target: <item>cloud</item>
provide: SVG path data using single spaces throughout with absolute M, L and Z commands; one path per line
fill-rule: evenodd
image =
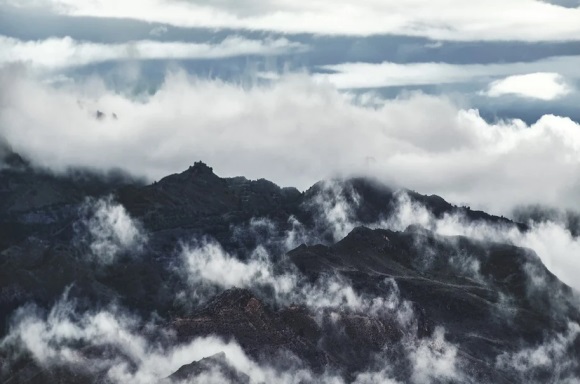
M 297 279 L 295 275 L 287 273 L 282 275 L 276 275 L 268 254 L 264 248 L 260 246 L 251 252 L 248 260 L 242 261 L 226 252 L 218 243 L 210 240 L 205 240 L 186 247 L 182 250 L 182 264 L 176 268 L 192 289 L 193 297 L 199 300 L 203 300 L 221 290 L 236 287 L 247 288 L 261 286 L 271 286 L 277 296 L 287 295 L 296 287 Z M 188 295 L 189 301 L 192 295 Z
M 19 364 L 19 359 L 29 355 L 43 369 L 65 367 L 80 375 L 86 374 L 101 377 L 112 383 L 157 383 L 184 365 L 224 352 L 227 363 L 236 370 L 245 374 L 250 378 L 250 383 L 275 383 L 294 384 L 309 382 L 343 384 L 347 382 L 340 376 L 331 372 L 315 373 L 298 365 L 280 369 L 266 362 L 259 363 L 249 357 L 235 340 L 228 341 L 214 336 L 199 337 L 187 342 L 179 342 L 172 333 L 154 321 L 146 322 L 116 306 L 82 311 L 75 300 L 69 298 L 67 291 L 48 313 L 34 306 L 30 305 L 18 309 L 12 319 L 7 337 L 0 340 L 0 349 L 9 360 L 5 364 Z M 419 377 L 443 378 L 448 377 L 449 366 L 453 366 L 453 347 L 443 340 L 443 330 L 439 328 L 432 338 L 416 341 L 411 333 L 407 347 L 401 350 L 404 354 L 401 359 L 409 359 Z M 384 383 L 397 383 L 392 377 L 389 360 L 383 360 L 378 371 L 360 372 L 354 382 L 359 384 Z M 198 379 L 204 382 L 218 382 L 224 376 L 216 369 L 203 373 Z M 344 309 L 339 303 L 335 308 L 334 319 L 344 313 Z
M 365 63 L 357 62 L 323 66 L 320 68 L 333 73 L 314 75 L 317 80 L 330 82 L 341 89 L 410 86 L 481 82 L 485 82 L 498 77 L 512 75 L 506 79 L 502 79 L 492 83 L 491 88 L 487 93 L 490 97 L 508 93 L 525 95 L 526 90 L 529 97 L 542 98 L 538 95 L 545 95 L 543 100 L 550 100 L 559 96 L 563 96 L 572 91 L 563 81 L 563 76 L 575 79 L 580 78 L 576 69 L 580 64 L 580 56 L 564 56 L 562 57 L 552 57 L 530 62 L 500 63 L 492 64 L 455 64 L 430 62 L 424 63 L 409 63 L 401 64 L 389 62 L 377 63 Z M 559 73 L 544 73 L 545 70 Z
M 88 245 L 90 252 L 90 258 L 101 264 L 112 264 L 120 254 L 125 252 L 134 255 L 142 251 L 147 239 L 139 222 L 131 218 L 123 206 L 113 201 L 111 197 L 95 200 L 89 199 L 80 207 L 80 220 L 74 224 L 75 234 L 75 242 Z
M 249 375 L 253 383 L 270 382 L 294 382 L 290 373 L 279 372 L 267 366 L 261 366 L 248 357 L 240 346 L 234 341 L 225 341 L 219 338 L 210 336 L 197 338 L 188 343 L 179 343 L 170 333 L 155 331 L 156 324 L 143 324 L 142 320 L 116 307 L 99 310 L 80 311 L 76 303 L 65 294 L 46 315 L 36 307 L 29 306 L 19 309 L 15 315 L 8 335 L 0 343 L 0 347 L 9 349 L 17 355 L 22 352 L 28 352 L 42 368 L 65 366 L 78 373 L 99 374 L 112 383 L 131 383 L 140 384 L 157 383 L 171 374 L 184 365 L 223 352 L 231 365 L 238 370 Z M 157 337 L 157 341 L 153 341 L 144 336 L 143 325 L 151 336 Z M 108 351 L 105 353 L 91 355 L 85 351 L 91 349 L 95 351 Z M 302 378 L 311 374 L 307 371 L 295 373 Z
M 445 330 L 438 326 L 431 337 L 427 339 L 419 341 L 412 349 L 410 353 L 410 359 L 413 364 L 413 371 L 411 379 L 414 383 L 423 383 L 436 382 L 440 380 L 453 382 L 455 381 L 459 382 L 463 381 L 459 370 L 457 354 L 458 348 L 445 340 Z
M 110 61 L 161 59 L 215 59 L 248 55 L 278 55 L 301 52 L 308 50 L 306 46 L 300 43 L 292 42 L 284 38 L 260 40 L 252 40 L 237 36 L 230 36 L 218 43 L 161 42 L 149 40 L 142 40 L 119 44 L 105 44 L 81 41 L 77 41 L 69 37 L 32 41 L 25 41 L 0 35 L 0 66 L 20 62 L 30 64 L 35 68 L 46 69 L 60 69 Z M 161 29 L 154 29 L 159 33 Z
M 56 87 L 45 84 L 12 67 L 0 71 L 0 133 L 16 150 L 30 157 L 39 164 L 62 170 L 71 165 L 105 168 L 123 166 L 128 171 L 154 179 L 185 169 L 195 161 L 201 159 L 212 165 L 219 175 L 269 179 L 277 183 L 305 188 L 317 181 L 338 174 L 364 174 L 426 193 L 436 193 L 456 203 L 469 202 L 472 206 L 489 209 L 493 212 L 508 212 L 516 205 L 539 202 L 560 207 L 576 207 L 580 181 L 580 125 L 568 118 L 546 115 L 530 126 L 517 119 L 488 123 L 474 109 L 462 109 L 447 98 L 414 94 L 392 100 L 378 100 L 370 107 L 354 103 L 330 85 L 313 82 L 305 75 L 286 75 L 272 83 L 247 86 L 191 77 L 182 72 L 170 72 L 160 88 L 151 94 L 134 94 L 111 90 L 97 77 Z M 95 111 L 118 115 L 118 119 L 95 120 Z
M 344 384 L 345 380 L 331 373 L 314 373 L 305 368 L 278 369 L 265 363 L 256 362 L 235 342 L 213 337 L 203 337 L 179 344 L 172 334 L 164 331 L 154 322 L 144 324 L 143 320 L 115 306 L 82 312 L 66 294 L 47 314 L 32 305 L 19 309 L 12 321 L 8 336 L 0 342 L 0 348 L 16 354 L 26 350 L 44 369 L 63 365 L 81 373 L 99 373 L 114 383 L 154 383 L 167 376 L 183 365 L 222 352 L 235 369 L 249 376 L 251 383 L 275 382 L 284 383 L 314 382 Z M 272 255 L 265 251 L 271 246 L 268 242 L 287 244 L 293 229 L 278 238 L 271 238 L 268 233 L 278 231 L 265 219 L 255 219 L 249 225 L 266 229 L 264 240 L 243 260 L 228 253 L 218 244 L 209 240 L 195 242 L 182 248 L 180 270 L 192 290 L 207 300 L 213 294 L 234 286 L 245 287 L 260 292 L 260 286 L 270 285 L 276 305 L 306 305 L 315 315 L 324 313 L 335 319 L 349 311 L 397 319 L 404 334 L 401 344 L 385 345 L 385 354 L 391 347 L 410 369 L 406 380 L 414 383 L 435 382 L 463 382 L 467 380 L 464 356 L 458 346 L 446 339 L 444 329 L 437 326 L 431 336 L 418 338 L 416 316 L 410 303 L 402 299 L 395 279 L 385 279 L 383 295 L 377 296 L 359 294 L 345 279 L 334 276 L 320 279 L 314 283 L 305 281 L 296 270 L 281 268 L 285 262 L 282 255 Z M 405 194 L 400 194 L 400 202 L 393 218 L 375 225 L 398 229 L 417 222 L 441 234 L 466 234 L 474 238 L 515 241 L 526 233 L 510 234 L 511 228 L 467 223 L 458 215 L 436 219 L 422 206 L 411 202 Z M 566 359 L 567 351 L 573 347 L 580 328 L 571 322 L 568 330 L 541 345 L 499 355 L 496 360 L 497 368 L 510 373 L 513 368 L 526 379 L 540 369 L 565 368 L 559 378 L 567 377 L 576 362 Z M 311 204 L 319 204 L 320 221 L 332 229 L 355 226 L 352 215 L 348 213 L 359 202 L 349 189 L 340 192 L 338 184 L 327 185 L 322 194 L 333 192 L 340 197 L 331 204 L 316 198 Z M 378 354 L 380 364 L 371 370 L 358 373 L 352 383 L 398 383 L 401 375 L 394 375 L 393 360 Z M 223 378 L 217 369 L 206 372 L 198 379 L 206 382 L 219 382 Z M 109 203 L 108 213 L 96 216 L 111 216 L 110 211 L 119 207 Z M 205 286 L 216 286 L 217 291 L 203 290 Z M 337 210 L 336 205 L 340 205 L 341 214 L 332 214 Z M 108 353 L 88 353 L 102 350 Z M 187 293 L 187 300 L 195 299 Z M 106 201 L 96 205 L 107 206 Z M 550 233 L 549 240 L 556 239 Z
M 278 305 L 287 305 L 299 303 L 318 313 L 325 309 L 339 308 L 371 315 L 389 315 L 397 318 L 401 326 L 408 326 L 414 316 L 410 303 L 400 298 L 398 286 L 394 280 L 387 278 L 384 282 L 386 289 L 385 297 L 375 297 L 357 293 L 346 278 L 333 274 L 322 276 L 314 282 L 308 281 L 286 258 L 285 253 L 272 255 L 266 251 L 267 244 L 261 244 L 242 260 L 234 255 L 230 255 L 217 243 L 209 239 L 205 239 L 184 248 L 181 253 L 181 262 L 177 264 L 175 270 L 189 285 L 191 291 L 184 295 L 188 301 L 202 302 L 225 289 L 237 287 L 262 291 L 265 297 Z
M 577 372 L 578 368 L 578 363 L 577 359 L 571 358 L 574 353 L 574 346 L 577 342 L 580 331 L 580 326 L 576 323 L 569 323 L 566 331 L 552 336 L 546 339 L 544 343 L 536 347 L 525 348 L 513 353 L 503 353 L 497 357 L 495 365 L 501 369 L 511 368 L 515 370 L 523 381 L 534 381 L 535 378 L 550 376 L 552 380 L 559 382 L 574 383 L 578 383 L 578 378 L 573 376 L 570 372 Z
M 513 95 L 528 98 L 543 100 L 547 101 L 557 99 L 570 93 L 571 89 L 566 83 L 565 79 L 559 74 L 555 73 L 532 73 L 530 74 L 510 76 L 506 78 L 492 82 L 485 94 L 491 97 L 498 97 L 506 95 Z
M 424 338 L 407 337 L 402 346 L 396 346 L 396 354 L 400 356 L 402 351 L 410 366 L 409 377 L 399 377 L 402 381 L 417 384 L 447 382 L 469 382 L 469 378 L 463 370 L 464 365 L 458 353 L 458 347 L 445 339 L 445 329 L 441 327 L 436 327 L 432 335 Z M 395 379 L 396 375 L 393 374 L 393 367 L 387 366 L 378 371 L 372 371 L 362 372 L 358 374 L 352 384 L 396 384 L 401 382 Z M 380 359 L 389 359 L 387 356 Z
M 237 1 L 173 1 L 161 0 L 125 1 L 121 4 L 113 0 L 82 1 L 74 0 L 30 0 L 24 3 L 12 1 L 7 2 L 21 6 L 42 4 L 57 13 L 66 15 L 137 19 L 149 22 L 158 22 L 183 27 L 234 28 L 275 31 L 286 33 L 307 33 L 337 35 L 361 35 L 392 34 L 427 37 L 436 40 L 454 40 L 477 41 L 488 40 L 517 41 L 555 41 L 578 40 L 580 33 L 580 9 L 563 7 L 555 4 L 533 0 L 492 0 L 475 4 L 457 0 L 447 0 L 435 2 L 424 0 L 415 0 L 403 3 L 393 0 L 377 1 L 365 0 L 354 3 L 346 0 L 335 1 L 323 0 L 314 2 L 302 0 L 292 2 L 283 0 L 273 1 L 255 0 Z M 523 15 L 521 9 L 527 10 Z
M 319 185 L 319 193 L 315 194 L 311 200 L 306 203 L 315 211 L 316 227 L 315 231 L 320 232 L 319 238 L 324 239 L 326 235 L 330 235 L 333 242 L 340 241 L 354 229 L 355 225 L 353 208 L 360 204 L 360 197 L 355 190 L 351 187 L 344 188 L 344 186 L 337 182 L 332 180 L 324 180 Z

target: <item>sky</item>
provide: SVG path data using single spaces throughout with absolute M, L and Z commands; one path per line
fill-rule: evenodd
M 121 168 L 152 181 L 183 170 L 199 159 L 209 164 L 221 176 L 243 175 L 253 179 L 266 178 L 284 186 L 296 186 L 303 191 L 318 180 L 340 175 L 369 175 L 385 182 L 499 214 L 507 214 L 520 205 L 538 204 L 576 210 L 580 179 L 580 0 L 491 0 L 475 3 L 462 0 L 365 0 L 355 1 L 335 0 L 139 0 L 0 0 L 0 139 L 41 166 L 61 171 L 75 165 L 100 169 Z

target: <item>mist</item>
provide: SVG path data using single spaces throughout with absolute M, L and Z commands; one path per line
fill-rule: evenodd
M 165 175 L 185 169 L 199 158 L 211 164 L 221 176 L 246 175 L 253 178 L 265 177 L 279 184 L 303 189 L 317 181 L 336 175 L 362 174 L 424 192 L 441 194 L 451 201 L 506 214 L 519 205 L 541 203 L 560 208 L 574 208 L 578 185 L 577 162 L 578 124 L 567 118 L 547 115 L 529 127 L 518 119 L 487 123 L 474 109 L 463 109 L 449 98 L 414 93 L 391 100 L 377 100 L 373 106 L 355 104 L 331 85 L 312 82 L 306 75 L 289 75 L 266 85 L 247 86 L 194 77 L 180 71 L 169 72 L 162 86 L 151 94 L 133 94 L 111 90 L 99 76 L 58 86 L 44 84 L 21 69 L 9 67 L 2 69 L 1 134 L 16 150 L 30 158 L 37 164 L 59 170 L 72 166 L 87 166 L 105 169 L 120 166 L 136 175 L 146 175 L 152 182 Z M 98 110 L 105 115 L 104 119 L 94 118 Z

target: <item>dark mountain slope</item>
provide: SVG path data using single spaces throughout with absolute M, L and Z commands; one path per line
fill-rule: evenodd
M 185 344 L 198 337 L 214 335 L 237 342 L 248 356 L 260 364 L 284 371 L 306 369 L 316 377 L 332 372 L 351 382 L 360 373 L 379 369 L 389 362 L 392 377 L 407 383 L 416 368 L 410 358 L 425 345 L 435 345 L 439 327 L 445 330 L 445 344 L 433 348 L 441 354 L 452 344 L 463 375 L 432 382 L 545 382 L 579 374 L 577 365 L 556 366 L 548 364 L 523 376 L 516 368 L 497 365 L 499 357 L 539 347 L 580 321 L 580 312 L 574 293 L 547 270 L 532 250 L 462 237 L 442 237 L 415 225 L 402 232 L 366 228 L 388 219 L 396 212 L 402 192 L 437 218 L 459 213 L 468 225 L 477 222 L 527 228 L 506 219 L 451 205 L 439 197 L 392 189 L 374 180 L 359 178 L 318 183 L 304 193 L 292 188 L 281 188 L 265 180 L 250 181 L 244 178 L 220 178 L 201 161 L 180 174 L 171 175 L 149 186 L 125 177 L 105 177 L 82 171 L 58 175 L 34 169 L 15 154 L 8 154 L 0 171 L 0 335 L 10 334 L 13 311 L 30 303 L 49 310 L 65 291 L 85 310 L 105 308 L 113 303 L 144 319 L 156 318 L 153 324 L 143 325 L 143 335 L 152 345 Z M 85 220 L 87 198 L 105 199 L 109 196 L 123 207 L 147 238 L 139 247 L 121 247 L 110 264 L 95 261 L 91 242 L 79 237 L 79 221 Z M 292 277 L 292 290 L 283 297 L 270 280 L 246 282 L 243 290 L 217 284 L 204 291 L 213 281 L 188 281 L 181 257 L 181 246 L 204 237 L 216 240 L 239 266 L 222 266 L 223 274 L 263 269 L 252 277 L 258 280 L 265 275 Z M 107 382 L 105 365 L 85 376 L 69 366 L 44 366 L 24 352 L 16 352 L 0 344 L 0 382 Z M 167 379 L 189 379 L 215 367 L 232 381 L 247 382 L 246 373 L 238 372 L 220 355 L 183 366 Z M 354 305 L 344 302 L 316 305 L 304 299 L 315 288 L 324 292 L 334 283 L 358 300 L 377 304 Z M 351 224 L 359 226 L 338 242 L 325 210 L 341 203 Z M 138 362 L 114 348 L 93 349 L 87 340 L 74 345 L 92 362 L 92 353 L 111 355 L 111 361 L 129 361 L 134 370 Z M 284 255 L 281 243 L 298 221 L 305 244 Z M 579 357 L 580 341 L 576 339 L 562 348 L 567 356 Z M 261 246 L 271 259 L 255 259 L 252 252 Z M 111 225 L 127 225 L 115 215 Z M 263 222 L 266 229 L 255 228 L 255 221 Z
M 314 278 L 331 270 L 337 270 L 352 279 L 354 285 L 362 291 L 376 292 L 379 282 L 386 277 L 395 279 L 402 297 L 418 305 L 431 324 L 444 325 L 449 331 L 451 340 L 469 344 L 471 353 L 481 355 L 487 348 L 487 340 L 499 340 L 497 347 L 501 349 L 516 343 L 521 339 L 533 342 L 541 341 L 544 331 L 550 329 L 565 330 L 569 320 L 580 321 L 580 314 L 571 289 L 562 283 L 545 268 L 533 251 L 508 245 L 475 241 L 462 237 L 441 237 L 419 228 L 410 228 L 404 232 L 396 232 L 385 230 L 372 230 L 362 227 L 356 229 L 344 239 L 332 246 L 300 247 L 290 252 L 289 256 L 302 272 Z M 536 291 L 528 269 L 535 269 L 535 278 L 541 279 L 545 285 Z

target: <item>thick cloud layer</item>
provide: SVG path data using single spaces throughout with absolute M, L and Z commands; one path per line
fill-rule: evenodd
M 488 123 L 474 110 L 462 108 L 447 98 L 413 94 L 392 100 L 345 96 L 329 84 L 312 82 L 307 76 L 285 76 L 271 84 L 247 86 L 195 78 L 180 72 L 169 73 L 162 87 L 152 94 L 126 94 L 109 90 L 98 77 L 58 87 L 41 83 L 12 66 L 1 71 L 0 116 L 0 132 L 14 148 L 41 164 L 60 170 L 72 165 L 107 168 L 121 165 L 130 171 L 153 179 L 185 169 L 199 158 L 212 165 L 220 176 L 244 175 L 254 178 L 264 177 L 280 184 L 305 188 L 316 181 L 337 173 L 350 174 L 368 174 L 426 193 L 437 193 L 456 203 L 466 203 L 498 212 L 508 212 L 515 205 L 540 202 L 561 207 L 575 207 L 579 185 L 580 131 L 578 123 L 566 118 L 546 114 L 531 127 L 517 120 Z

